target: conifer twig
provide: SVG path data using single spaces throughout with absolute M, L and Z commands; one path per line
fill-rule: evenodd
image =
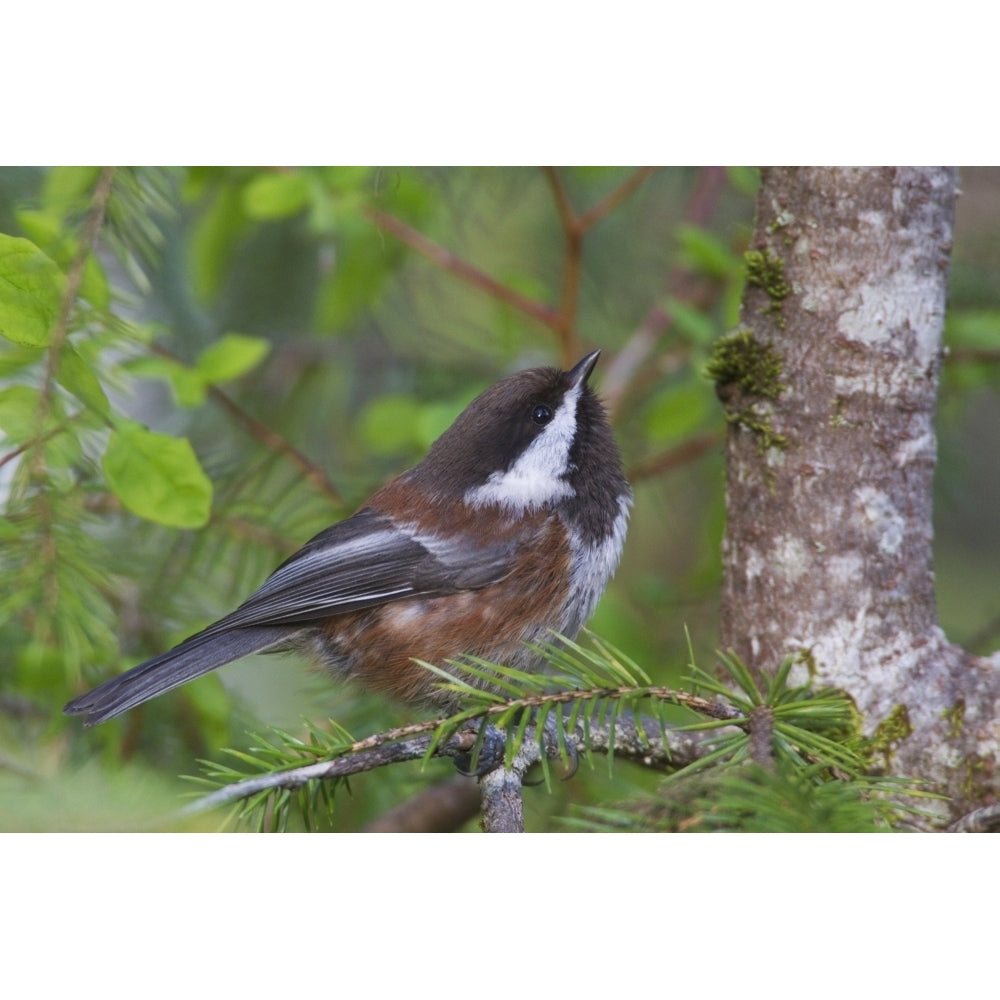
M 482 799 L 482 826 L 485 833 L 519 833 L 524 831 L 524 821 L 522 792 L 525 772 L 541 759 L 541 752 L 536 740 L 525 740 L 509 767 L 498 767 L 482 777 L 480 783 Z
M 299 788 L 312 781 L 342 778 L 392 764 L 425 758 L 435 736 L 429 733 L 390 742 L 391 733 L 382 733 L 353 744 L 343 755 L 293 768 L 256 775 L 229 784 L 195 800 L 181 810 L 178 815 L 184 817 L 234 803 L 265 791 Z M 712 733 L 661 731 L 656 723 L 648 722 L 640 727 L 629 713 L 621 713 L 612 725 L 590 724 L 585 735 L 581 727 L 565 735 L 577 752 L 613 753 L 617 756 L 657 770 L 673 770 L 693 762 L 703 754 Z M 512 794 L 512 781 L 520 782 L 526 768 L 540 759 L 539 741 L 529 725 L 513 767 L 516 776 L 486 782 L 482 795 L 508 797 Z M 436 747 L 430 756 L 447 757 L 470 753 L 476 742 L 476 731 L 465 729 Z M 544 736 L 546 756 L 555 757 L 559 752 L 550 733 L 546 732 Z M 396 733 L 439 726 L 441 719 L 391 732 Z M 493 806 L 504 816 L 503 823 L 510 821 L 510 802 Z
M 994 832 L 1000 829 L 1000 802 L 979 808 L 961 817 L 955 821 L 947 828 L 949 832 L 963 832 L 967 833 Z
M 356 752 L 349 752 L 332 760 L 326 760 L 286 770 L 275 771 L 247 778 L 221 788 L 194 801 L 180 811 L 178 816 L 188 816 L 244 799 L 263 791 L 279 789 L 297 789 L 313 780 L 328 780 L 357 774 L 393 763 L 423 758 L 431 742 L 431 736 L 421 736 L 409 740 L 373 747 Z M 438 749 L 439 755 L 450 755 L 471 750 L 475 738 L 462 734 Z

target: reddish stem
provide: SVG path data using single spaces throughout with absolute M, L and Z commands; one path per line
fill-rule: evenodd
M 628 475 L 629 479 L 634 482 L 660 475 L 677 467 L 693 461 L 702 455 L 721 447 L 725 436 L 719 431 L 713 430 L 694 436 L 663 453 L 638 464 L 629 470 Z
M 620 185 L 599 202 L 578 218 L 577 223 L 582 233 L 586 231 L 609 214 L 629 197 L 659 169 L 658 167 L 641 167 Z
M 449 272 L 458 276 L 496 298 L 514 307 L 550 329 L 559 330 L 560 314 L 550 306 L 530 298 L 499 282 L 393 216 L 378 209 L 370 208 L 365 211 L 369 220 L 381 230 L 392 235 L 411 248 L 430 259 Z
M 654 305 L 605 372 L 603 385 L 605 402 L 611 415 L 616 412 L 637 373 L 643 368 L 655 349 L 657 343 L 672 324 L 671 313 L 659 305 Z M 684 212 L 684 221 L 696 225 L 704 225 L 710 220 L 726 182 L 725 168 L 708 166 L 701 169 Z M 683 288 L 689 273 L 676 267 L 670 273 L 666 282 L 667 294 L 676 297 Z

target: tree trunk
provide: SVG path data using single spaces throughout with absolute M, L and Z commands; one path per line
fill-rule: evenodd
M 799 654 L 817 685 L 841 687 L 855 699 L 874 747 L 876 764 L 891 773 L 924 779 L 952 799 L 949 809 L 955 815 L 995 801 L 999 735 L 997 662 L 968 655 L 947 641 L 937 623 L 932 566 L 932 480 L 936 451 L 933 426 L 958 174 L 951 168 L 783 169 L 764 170 L 739 331 L 724 341 L 711 366 L 729 420 L 727 503 L 721 640 L 758 672 L 772 671 L 785 656 Z

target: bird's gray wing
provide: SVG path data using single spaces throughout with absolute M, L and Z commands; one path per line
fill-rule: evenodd
M 114 717 L 143 702 L 236 659 L 277 646 L 303 626 L 342 614 L 412 597 L 439 595 L 480 588 L 503 579 L 512 570 L 513 544 L 483 545 L 478 539 L 456 536 L 443 541 L 367 508 L 320 533 L 282 564 L 239 608 L 167 652 L 132 668 L 64 706 L 66 714 L 84 714 L 90 726 Z

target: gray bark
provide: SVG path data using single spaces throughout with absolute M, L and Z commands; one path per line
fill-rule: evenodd
M 996 799 L 999 733 L 997 661 L 969 655 L 946 640 L 938 625 L 933 587 L 931 502 L 936 448 L 933 426 L 958 174 L 952 168 L 766 169 L 758 197 L 751 274 L 740 313 L 745 342 L 781 367 L 771 380 L 732 373 L 718 381 L 729 419 L 727 503 L 721 641 L 757 671 L 772 671 L 785 655 L 801 653 L 817 684 L 841 687 L 855 699 L 886 771 L 927 780 L 950 797 L 952 817 Z

